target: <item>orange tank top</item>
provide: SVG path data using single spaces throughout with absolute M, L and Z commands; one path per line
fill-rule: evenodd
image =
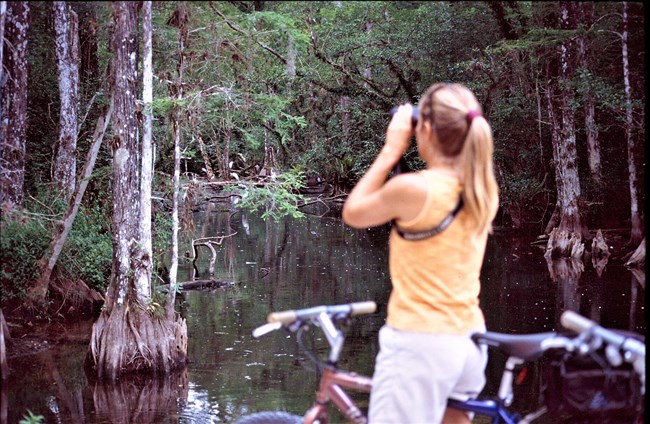
M 395 329 L 419 332 L 453 334 L 464 334 L 484 324 L 484 317 L 479 305 L 480 275 L 487 239 L 487 232 L 477 238 L 472 230 L 471 221 L 465 209 L 461 209 L 451 225 L 441 233 L 422 241 L 408 241 L 399 236 L 394 228 L 391 233 L 389 241 L 389 268 L 393 287 L 388 306 L 387 324 Z M 427 230 L 436 226 L 457 204 L 462 189 L 456 176 L 437 170 L 419 171 L 428 180 L 429 190 L 424 206 L 418 215 L 408 222 L 397 221 L 401 230 L 414 232 Z

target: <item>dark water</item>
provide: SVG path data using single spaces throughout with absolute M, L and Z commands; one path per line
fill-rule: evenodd
M 348 228 L 337 218 L 308 217 L 302 220 L 287 219 L 278 223 L 237 213 L 231 216 L 226 211 L 198 215 L 194 238 L 227 236 L 215 248 L 217 255 L 214 264 L 210 264 L 210 251 L 203 246 L 195 268 L 189 262 L 180 268 L 179 281 L 206 277 L 233 283 L 229 287 L 205 291 L 186 292 L 178 310 L 187 318 L 190 364 L 182 373 L 161 381 L 136 381 L 128 378 L 111 387 L 90 385 L 81 367 L 88 343 L 65 342 L 41 353 L 10 359 L 11 374 L 6 392 L 8 401 L 8 423 L 17 423 L 28 410 L 44 416 L 47 423 L 230 423 L 243 414 L 263 410 L 286 410 L 300 415 L 310 406 L 316 386 L 316 374 L 304 369 L 310 364 L 286 333 L 276 332 L 255 341 L 250 332 L 264 322 L 268 312 L 318 305 L 373 300 L 380 306 L 376 314 L 358 318 L 348 333 L 341 366 L 371 375 L 377 349 L 377 332 L 383 323 L 390 286 L 387 271 L 387 227 L 360 231 Z M 565 308 L 572 309 L 609 327 L 645 333 L 645 289 L 630 272 L 612 260 L 599 276 L 590 261 L 583 264 L 559 263 L 549 267 L 540 248 L 531 246 L 531 239 L 497 231 L 490 239 L 482 275 L 483 284 L 481 301 L 490 331 L 518 333 L 560 330 L 559 317 Z M 532 408 L 538 395 L 538 373 L 533 367 L 528 378 L 517 388 L 515 407 L 525 411 Z M 493 355 L 487 370 L 489 383 L 484 393 L 495 394 L 504 358 Z M 311 333 L 306 342 L 320 352 L 325 352 L 327 345 L 321 333 Z M 360 406 L 367 407 L 367 395 L 357 395 Z M 334 414 L 334 423 L 341 418 Z

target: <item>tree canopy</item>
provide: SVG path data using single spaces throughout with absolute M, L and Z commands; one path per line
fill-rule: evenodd
M 644 12 L 642 2 L 625 3 L 628 25 L 624 27 L 622 2 L 576 2 L 571 25 L 562 25 L 563 2 L 329 1 L 202 1 L 153 3 L 153 139 L 155 150 L 154 192 L 168 193 L 168 177 L 174 171 L 172 120 L 178 120 L 183 174 L 235 184 L 248 179 L 274 176 L 289 193 L 309 180 L 327 181 L 338 194 L 348 191 L 363 174 L 382 145 L 390 109 L 399 103 L 416 102 L 429 85 L 441 81 L 459 82 L 474 90 L 494 131 L 496 167 L 501 203 L 496 225 L 544 232 L 552 217 L 559 191 L 553 140 L 558 134 L 553 124 L 552 96 L 572 93 L 563 109 L 573 111 L 577 174 L 580 181 L 580 208 L 588 228 L 630 228 L 635 217 L 630 214 L 631 190 L 643 193 L 643 167 L 639 167 L 638 185 L 628 190 L 631 163 L 642 164 L 642 141 L 645 136 L 645 51 Z M 56 69 L 54 18 L 50 2 L 29 2 L 27 126 L 25 144 L 24 192 L 26 200 L 55 185 L 54 174 L 61 111 Z M 111 58 L 109 43 L 113 29 L 109 2 L 69 2 L 78 17 L 79 61 L 77 169 L 81 168 L 92 141 L 92 132 L 108 100 L 106 81 Z M 110 142 L 102 146 L 85 201 L 88 208 L 101 203 L 109 191 L 111 159 Z M 559 72 L 564 49 L 576 43 L 573 72 L 560 79 Z M 626 100 L 623 39 L 627 46 L 629 95 Z M 412 148 L 405 157 L 412 167 L 422 166 Z M 600 157 L 599 172 L 591 162 L 595 148 Z M 3 63 L 12 60 L 5 42 Z M 9 143 L 6 121 L 1 145 Z M 10 86 L 3 84 L 3 99 Z

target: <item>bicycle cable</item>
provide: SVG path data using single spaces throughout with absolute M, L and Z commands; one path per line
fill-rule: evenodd
M 302 338 L 304 333 L 305 329 L 309 328 L 309 325 L 301 325 L 296 332 L 296 341 L 299 346 L 303 351 L 308 358 L 315 366 L 314 368 L 307 366 L 305 362 L 301 360 L 301 366 L 305 369 L 311 372 L 321 373 L 325 365 L 322 360 L 319 359 L 304 343 Z

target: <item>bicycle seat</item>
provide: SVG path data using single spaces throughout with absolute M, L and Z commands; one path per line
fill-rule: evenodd
M 558 336 L 556 332 L 551 332 L 527 334 L 510 334 L 491 332 L 484 333 L 474 333 L 471 337 L 474 342 L 478 344 L 484 344 L 495 347 L 508 355 L 520 358 L 527 361 L 531 361 L 540 357 L 545 350 L 542 346 L 542 342 L 547 339 Z

